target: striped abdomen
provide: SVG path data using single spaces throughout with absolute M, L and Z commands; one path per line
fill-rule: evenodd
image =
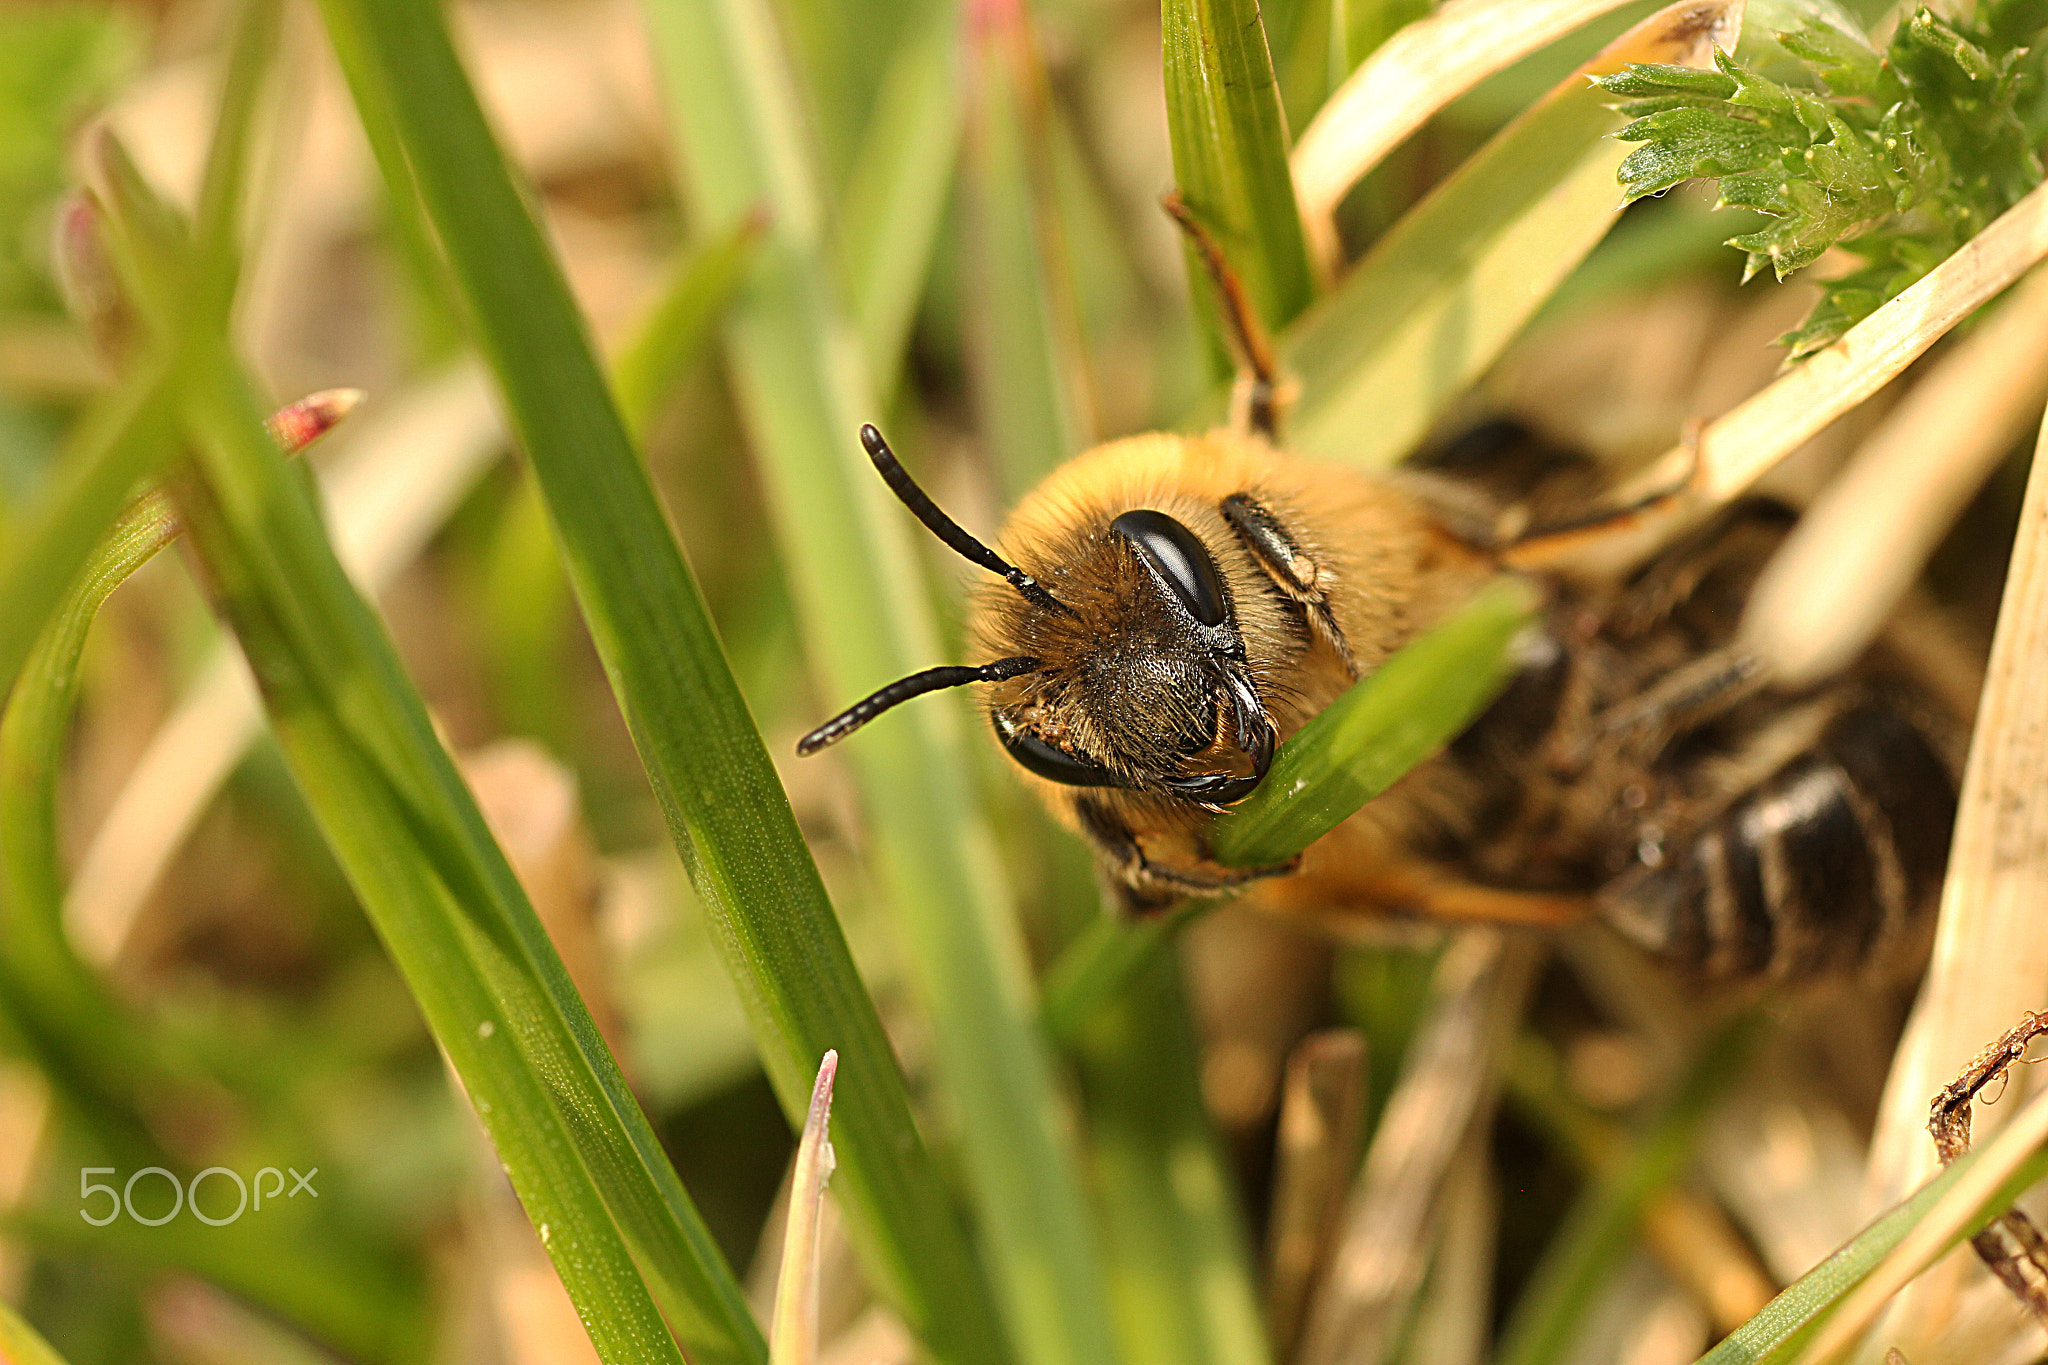
M 1628 937 L 1677 966 L 1710 975 L 1795 979 L 1847 972 L 1892 958 L 1895 949 L 1917 937 L 1942 883 L 1956 801 L 1955 779 L 1927 734 L 1912 718 L 1912 703 L 1893 689 L 1850 686 L 1828 705 L 1814 741 L 1694 826 L 1650 853 L 1655 866 L 1641 866 L 1604 885 L 1598 896 L 1606 919 Z

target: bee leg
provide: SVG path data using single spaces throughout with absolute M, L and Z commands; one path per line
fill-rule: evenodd
M 1225 324 L 1233 357 L 1241 372 L 1231 400 L 1232 425 L 1277 443 L 1281 416 L 1287 401 L 1272 346 L 1238 276 L 1211 235 L 1176 189 L 1163 196 L 1161 205 L 1183 231 L 1216 288 L 1218 308 Z
M 1632 501 L 1559 522 L 1543 524 L 1502 534 L 1499 554 L 1504 565 L 1527 570 L 1559 567 L 1589 553 L 1616 552 L 1615 558 L 1639 560 L 1654 552 L 1697 497 L 1700 466 L 1695 448 L 1691 462 L 1681 477 Z
M 1301 609 L 1312 630 L 1328 642 L 1343 662 L 1353 680 L 1360 676 L 1360 669 L 1320 583 L 1320 568 L 1316 561 L 1302 553 L 1275 514 L 1244 493 L 1226 496 L 1219 509 L 1259 564 L 1287 599 Z
M 1600 713 L 1592 720 L 1598 734 L 1611 742 L 1636 751 L 1645 762 L 1677 734 L 1694 729 L 1745 700 L 1770 682 L 1762 660 L 1751 652 L 1731 648 L 1713 651 L 1666 673 L 1641 694 Z
M 2003 1078 L 2011 1064 L 2022 1060 L 2031 1040 L 2048 1032 L 2048 1015 L 2032 1014 L 1983 1052 L 1932 1102 L 1928 1126 L 1944 1166 L 1970 1149 L 1971 1101 L 1993 1078 Z M 1985 1264 L 2037 1318 L 2048 1324 L 2048 1240 L 2025 1213 L 2014 1207 L 2001 1215 L 1972 1238 L 1972 1245 Z
M 1147 856 L 1134 830 L 1114 811 L 1099 801 L 1082 798 L 1074 806 L 1083 832 L 1120 879 L 1138 898 L 1133 904 L 1142 913 L 1184 896 L 1214 896 L 1263 879 L 1287 876 L 1297 868 L 1299 859 L 1272 866 L 1237 868 L 1211 863 L 1191 867 L 1160 862 Z
M 1515 890 L 1473 882 L 1437 865 L 1413 861 L 1395 865 L 1361 865 L 1348 861 L 1322 861 L 1295 878 L 1270 884 L 1253 893 L 1257 905 L 1288 916 L 1329 924 L 1334 920 L 1404 915 L 1459 922 L 1518 927 L 1557 928 L 1588 918 L 1594 906 L 1590 897 L 1570 893 Z

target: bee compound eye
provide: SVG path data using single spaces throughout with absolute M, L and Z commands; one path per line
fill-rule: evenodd
M 1112 521 L 1112 528 L 1130 541 L 1198 623 L 1212 627 L 1223 625 L 1229 617 L 1228 599 L 1214 560 L 1198 537 L 1179 521 L 1157 510 L 1143 509 L 1123 513 Z
M 1106 770 L 1087 760 L 1051 744 L 1029 731 L 1005 723 L 999 715 L 992 719 L 998 738 L 1012 758 L 1029 771 L 1050 781 L 1064 785 L 1084 787 L 1113 787 L 1122 785 Z

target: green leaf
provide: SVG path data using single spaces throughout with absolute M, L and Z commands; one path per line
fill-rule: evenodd
M 679 1189 L 659 1191 L 629 1125 L 639 1117 L 580 1000 L 478 814 L 373 616 L 347 582 L 306 493 L 265 445 L 245 389 L 218 350 L 194 363 L 183 406 L 206 471 L 206 486 L 180 490 L 194 543 L 263 692 L 273 731 L 318 822 L 465 1087 L 600 1353 L 607 1362 L 680 1359 L 634 1265 L 627 1237 L 661 1277 L 677 1328 L 702 1359 L 758 1361 L 763 1353 L 738 1294 Z
M 1231 1175 L 1212 1129 L 1201 1091 L 1199 1046 L 1187 1010 L 1180 962 L 1171 952 L 1151 955 L 1089 1016 L 1076 1052 L 1090 1119 L 1088 1137 L 1096 1184 L 1102 1191 L 1111 1293 L 1130 1365 L 1266 1365 L 1273 1357 L 1249 1271 L 1251 1261 Z
M 1007 1333 L 988 1319 L 988 1301 L 967 1297 L 978 1281 L 976 1256 L 954 1241 L 902 1241 L 887 1250 L 950 1282 L 943 1314 L 935 1297 L 909 1301 L 912 1325 L 934 1353 L 949 1359 L 998 1359 L 1012 1351 L 1029 1365 L 1089 1365 L 1112 1358 L 1111 1330 L 1075 1149 L 1035 1014 L 1022 937 L 989 855 L 993 838 L 972 794 L 958 696 L 899 709 L 844 746 L 862 789 L 869 845 L 917 997 L 929 1019 L 936 1069 Z M 934 662 L 941 646 L 917 579 L 913 522 L 860 456 L 855 433 L 877 414 L 872 380 L 829 268 L 821 194 L 800 133 L 800 97 L 779 54 L 772 17 L 762 0 L 652 0 L 649 6 L 674 119 L 684 190 L 702 230 L 763 202 L 772 226 L 748 289 L 727 325 L 727 351 L 737 396 L 761 470 L 815 673 L 827 697 L 853 697 Z
M 904 1082 L 688 571 L 616 414 L 567 290 L 485 125 L 435 8 L 393 0 L 332 0 L 325 10 L 345 56 L 360 108 L 389 110 L 405 159 L 383 167 L 395 195 L 415 176 L 545 499 L 578 601 L 652 784 L 746 1006 L 768 1076 L 793 1121 L 805 1111 L 817 1056 L 836 1048 L 841 1057 L 835 1145 L 841 1161 L 837 1192 L 866 1251 L 870 1273 L 928 1347 L 944 1360 L 1002 1360 L 1001 1338 L 976 1258 L 912 1121 Z M 752 303 L 785 254 L 778 237 L 806 222 L 803 209 L 750 187 L 711 216 L 707 232 L 725 229 L 766 203 L 773 217 L 745 291 Z M 726 123 L 721 132 L 737 150 L 743 124 Z
M 1619 136 L 1645 144 L 1623 162 L 1620 175 L 1631 199 L 1695 178 L 1720 179 L 1722 203 L 1769 213 L 1775 220 L 1730 242 L 1749 253 L 1745 279 L 1768 264 L 1781 280 L 1840 244 L 1871 262 L 1852 277 L 1822 282 L 1822 300 L 1801 326 L 1779 339 L 1797 358 L 1829 344 L 2024 196 L 2043 176 L 2035 108 L 2048 63 L 2039 40 L 2048 12 L 1987 7 L 1978 24 L 1946 21 L 1923 8 L 1898 27 L 1882 58 L 1829 7 L 1802 14 L 1777 35 L 1778 56 L 1765 49 L 1719 63 L 1731 89 L 1641 65 L 1601 82 L 1637 118 Z
M 1631 1143 L 1577 1201 L 1538 1264 L 1507 1322 L 1496 1357 L 1500 1365 L 1548 1365 L 1568 1357 L 1603 1285 L 1609 1283 L 1635 1242 L 1643 1209 L 1653 1197 L 1683 1177 L 1710 1109 L 1736 1079 L 1753 1052 L 1760 1020 L 1747 1014 L 1706 1040 L 1679 1083 Z
M 1059 464 L 1092 444 L 1092 416 L 1074 287 L 1054 195 L 1049 91 L 1034 36 L 1020 7 L 979 24 L 970 51 L 972 74 L 961 217 L 968 261 L 966 330 L 979 425 L 1010 497 L 1020 497 Z
M 63 1357 L 57 1353 L 41 1335 L 4 1302 L 0 1300 L 0 1360 L 8 1361 L 12 1365 L 68 1365 Z
M 1257 315 L 1275 332 L 1293 320 L 1313 299 L 1314 285 L 1288 163 L 1289 140 L 1257 0 L 1161 0 L 1167 113 L 1177 186 L 1188 207 L 1214 238 L 1241 278 Z M 1214 289 L 1191 251 L 1188 262 L 1196 298 L 1209 299 Z
M 1287 421 L 1290 444 L 1302 454 L 1360 465 L 1386 465 L 1406 454 L 1491 362 L 1616 220 L 1614 172 L 1624 153 L 1610 137 L 1620 122 L 1585 76 L 1619 70 L 1631 59 L 1689 57 L 1708 39 L 1733 43 L 1733 24 L 1726 7 L 1704 12 L 1680 3 L 1634 27 L 1487 143 L 1395 225 L 1337 287 L 1282 340 L 1282 365 L 1300 382 L 1301 398 Z
M 1532 617 L 1539 597 L 1523 579 L 1503 579 L 1484 589 L 1441 626 L 1399 651 L 1376 671 L 1335 700 L 1278 750 L 1266 778 L 1248 799 L 1217 820 L 1207 838 L 1218 859 L 1243 867 L 1284 863 L 1333 828 L 1468 726 L 1514 671 L 1511 642 Z
M 953 180 L 963 120 L 961 93 L 963 5 L 927 2 L 889 62 L 839 207 L 837 229 L 838 257 L 852 319 L 874 372 L 876 392 L 885 396 L 893 391 Z
M 611 383 L 622 419 L 636 437 L 644 432 L 660 404 L 690 365 L 700 359 L 713 333 L 720 314 L 741 281 L 764 224 L 751 218 L 734 223 L 723 233 L 683 253 L 674 265 L 668 283 L 611 366 Z
M 1862 1282 L 1942 1199 L 1980 1154 L 1972 1151 L 1954 1162 L 1903 1202 L 1877 1218 L 1868 1227 L 1770 1301 L 1759 1313 L 1700 1358 L 1696 1365 L 1791 1365 L 1840 1301 Z M 2023 1164 L 1985 1202 L 1970 1233 L 2010 1207 L 2024 1191 L 2048 1175 L 2048 1151 L 2042 1151 Z

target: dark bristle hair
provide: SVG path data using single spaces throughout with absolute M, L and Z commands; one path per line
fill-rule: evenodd
M 894 494 L 941 541 L 967 559 L 1002 576 L 1028 600 L 1045 609 L 1069 615 L 1075 614 L 1029 575 L 1009 563 L 949 517 L 913 480 L 892 452 L 878 428 L 866 423 L 860 430 L 861 441 L 875 467 Z
M 932 691 L 974 683 L 1002 681 L 1038 669 L 1040 660 L 1022 656 L 1002 659 L 982 666 L 945 666 L 928 669 L 886 685 L 804 736 L 797 744 L 798 756 L 808 756 L 839 741 L 882 713 L 906 701 Z

